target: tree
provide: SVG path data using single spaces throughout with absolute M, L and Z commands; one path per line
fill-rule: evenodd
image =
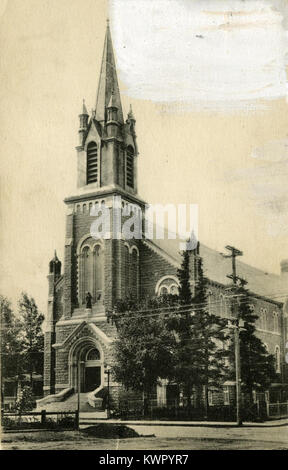
M 182 253 L 182 261 L 181 268 L 178 272 L 179 282 L 179 309 L 174 311 L 167 319 L 168 327 L 176 333 L 177 339 L 175 350 L 174 367 L 175 381 L 180 384 L 187 398 L 187 408 L 191 409 L 191 398 L 193 389 L 197 390 L 196 396 L 198 403 L 198 407 L 200 407 L 200 398 L 203 386 L 205 386 L 205 397 L 206 409 L 208 412 L 208 391 L 209 387 L 219 386 L 222 380 L 225 368 L 224 363 L 226 355 L 222 348 L 218 347 L 219 341 L 222 341 L 225 335 L 223 329 L 225 323 L 222 318 L 209 314 L 207 294 L 208 280 L 203 273 L 203 266 L 201 257 L 197 257 L 197 280 L 195 288 L 195 295 L 193 299 L 190 288 L 190 276 L 189 267 L 191 252 L 187 250 Z
M 44 338 L 42 328 L 42 324 L 44 320 L 44 316 L 39 311 L 34 299 L 25 293 L 22 293 L 19 302 L 19 313 L 20 315 L 19 322 L 21 330 L 20 335 L 22 346 L 22 352 L 25 362 L 26 369 L 29 373 L 31 386 L 32 386 L 33 376 L 33 371 L 40 373 L 42 373 L 43 367 L 43 360 Z
M 202 358 L 203 362 L 202 368 L 202 372 L 199 377 L 199 384 L 204 387 L 204 400 L 206 415 L 208 415 L 209 405 L 208 394 L 210 389 L 219 388 L 222 386 L 227 370 L 225 363 L 227 357 L 227 353 L 223 347 L 223 341 L 225 341 L 227 335 L 224 329 L 226 325 L 226 320 L 218 316 L 211 313 L 208 306 L 208 294 L 209 280 L 204 276 L 203 267 L 203 260 L 199 257 L 198 262 L 196 289 L 196 294 L 193 300 L 195 307 L 194 325 L 201 339 L 203 349 L 204 353 Z
M 143 304 L 138 305 L 130 303 L 126 304 L 123 301 L 116 306 L 114 315 L 118 333 L 117 339 L 114 344 L 114 364 L 112 368 L 112 372 L 116 380 L 120 382 L 128 389 L 142 392 L 143 398 L 143 407 L 144 415 L 147 411 L 147 406 L 152 388 L 156 385 L 161 378 L 169 378 L 171 375 L 173 357 L 172 353 L 175 341 L 173 333 L 165 328 L 164 317 L 166 313 L 161 313 L 161 299 L 155 299 Z M 163 307 L 170 301 L 165 299 Z
M 18 372 L 18 357 L 21 350 L 21 346 L 19 340 L 19 326 L 16 321 L 15 316 L 12 310 L 10 301 L 4 296 L 0 296 L 1 318 L 1 375 L 6 378 L 15 376 Z
M 240 341 L 240 353 L 241 375 L 242 390 L 249 398 L 251 403 L 253 400 L 253 390 L 265 391 L 276 378 L 274 359 L 273 355 L 269 354 L 261 339 L 256 336 L 256 328 L 255 323 L 258 317 L 254 312 L 253 305 L 253 301 L 249 292 L 244 287 L 238 288 L 239 300 L 238 312 L 239 318 L 244 323 L 239 335 Z M 235 365 L 234 338 L 232 335 L 230 350 L 230 359 L 231 365 L 230 378 L 235 379 Z
M 182 260 L 180 269 L 178 269 L 177 274 L 179 282 L 179 300 L 181 304 L 186 305 L 190 305 L 192 301 L 192 296 L 190 284 L 190 260 L 191 250 L 186 249 L 182 253 Z
M 24 411 L 32 411 L 35 406 L 35 400 L 33 394 L 32 388 L 30 386 L 26 386 L 21 390 L 20 395 L 16 402 L 16 408 L 20 413 Z
M 191 399 L 193 388 L 199 381 L 204 360 L 203 340 L 201 342 L 201 335 L 197 326 L 197 321 L 199 317 L 194 310 L 194 304 L 192 301 L 192 294 L 190 284 L 190 264 L 191 250 L 186 249 L 182 253 L 182 259 L 181 266 L 177 273 L 179 282 L 179 304 L 170 315 L 166 317 L 166 324 L 168 329 L 174 333 L 176 341 L 173 353 L 174 355 L 174 367 L 173 372 L 175 382 L 179 385 L 187 399 L 187 407 L 189 411 L 191 407 Z

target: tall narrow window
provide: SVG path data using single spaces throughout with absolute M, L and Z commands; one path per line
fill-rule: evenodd
M 267 309 L 261 309 L 262 324 L 262 328 L 263 330 L 267 330 L 268 329 L 267 314 Z
M 224 386 L 224 405 L 230 405 L 230 397 L 229 390 L 228 386 Z
M 280 354 L 280 349 L 278 345 L 275 348 L 275 365 L 276 373 L 280 373 L 281 371 Z
M 225 299 L 223 294 L 220 294 L 219 299 L 220 297 L 220 316 L 225 317 L 226 315 L 226 299 Z
M 78 282 L 78 287 L 79 305 L 85 305 L 87 292 L 91 293 L 92 299 L 92 305 L 103 301 L 104 291 L 104 267 L 105 263 L 104 258 L 104 247 L 99 243 L 101 242 L 95 244 L 95 240 L 91 238 L 87 238 L 82 246 L 79 250 L 79 258 L 78 271 L 79 275 Z
M 213 398 L 213 392 L 212 390 L 208 390 L 208 398 L 209 406 L 213 406 L 214 405 Z
M 85 303 L 85 298 L 88 291 L 92 296 L 92 262 L 91 264 L 92 259 L 91 252 L 89 246 L 85 246 L 82 251 L 83 257 L 83 287 L 83 303 Z
M 103 269 L 104 265 L 103 260 L 103 250 L 100 245 L 96 245 L 94 248 L 93 253 L 93 292 L 94 302 L 98 302 L 103 299 L 103 276 L 104 274 Z
M 95 142 L 91 142 L 88 144 L 87 151 L 87 184 L 93 183 L 98 181 L 98 150 L 97 145 Z
M 279 332 L 280 328 L 279 327 L 279 316 L 277 312 L 274 312 L 273 315 L 273 331 L 275 332 Z
M 130 145 L 127 149 L 126 164 L 126 183 L 129 187 L 134 188 L 134 151 L 132 147 Z

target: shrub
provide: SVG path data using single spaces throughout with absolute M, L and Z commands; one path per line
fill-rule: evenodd
M 16 403 L 15 408 L 16 406 L 17 411 L 21 412 L 25 411 L 29 411 L 33 410 L 34 407 L 35 409 L 35 400 L 33 395 L 32 388 L 29 386 L 24 386 L 20 394 L 20 396 Z

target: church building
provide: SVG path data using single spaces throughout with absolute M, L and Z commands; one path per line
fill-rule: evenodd
M 95 219 L 94 212 L 102 206 L 111 209 L 116 197 L 121 198 L 121 208 L 138 207 L 140 211 L 145 211 L 145 202 L 137 193 L 137 161 L 139 157 L 136 133 L 136 121 L 131 108 L 126 117 L 123 112 L 109 24 L 106 33 L 95 108 L 89 116 L 84 101 L 80 116 L 79 141 L 77 148 L 77 187 L 74 194 L 65 199 L 67 211 L 66 219 L 65 252 L 63 269 L 56 253 L 49 265 L 48 282 L 49 286 L 48 307 L 46 318 L 44 362 L 44 404 L 62 401 L 79 390 L 85 395 L 90 406 L 95 407 L 99 393 L 106 388 L 112 359 L 112 344 L 117 334 L 115 326 L 107 320 L 117 300 L 129 298 L 138 300 L 164 294 L 178 294 L 177 270 L 181 263 L 179 240 L 161 240 L 142 238 L 127 239 L 122 235 L 114 237 L 113 216 L 110 221 L 111 233 L 105 239 L 91 236 L 91 225 Z M 287 301 L 281 294 L 288 291 L 288 261 L 283 261 L 281 275 L 269 274 L 240 262 L 236 264 L 240 276 L 245 278 L 256 302 L 255 310 L 258 316 L 257 332 L 267 346 L 269 352 L 274 354 L 279 388 L 285 381 L 285 347 L 287 339 Z M 210 282 L 209 298 L 211 311 L 225 317 L 230 316 L 229 305 L 226 301 L 225 288 L 229 283 L 226 275 L 231 272 L 231 261 L 224 258 L 217 252 L 201 244 L 200 250 L 191 252 L 191 283 L 192 289 L 197 278 L 197 257 L 202 256 L 205 274 Z M 160 402 L 165 405 L 165 388 L 157 391 Z M 115 391 L 121 386 L 110 379 L 110 388 Z

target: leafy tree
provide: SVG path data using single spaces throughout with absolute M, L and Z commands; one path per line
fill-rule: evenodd
M 114 344 L 114 364 L 112 368 L 112 372 L 116 380 L 120 382 L 128 389 L 142 392 L 143 396 L 143 407 L 144 415 L 147 411 L 147 404 L 150 396 L 151 390 L 158 382 L 159 378 L 169 378 L 171 375 L 173 356 L 172 352 L 175 344 L 175 338 L 172 332 L 168 331 L 165 327 L 164 318 L 165 314 L 159 313 L 159 306 L 163 300 L 155 299 L 143 304 L 134 305 L 121 302 L 116 306 L 114 316 L 118 331 L 117 339 Z M 163 302 L 163 307 L 171 302 L 166 298 Z
M 276 380 L 275 364 L 273 355 L 269 354 L 261 339 L 256 336 L 256 328 L 255 323 L 258 317 L 254 312 L 252 300 L 248 290 L 243 287 L 238 289 L 239 298 L 238 313 L 240 323 L 242 319 L 243 326 L 240 330 L 239 336 L 240 342 L 240 353 L 241 375 L 242 391 L 249 397 L 251 402 L 253 401 L 253 390 L 263 391 L 267 389 L 272 382 Z M 235 367 L 234 336 L 231 337 L 230 356 L 231 367 L 230 372 L 230 378 L 235 380 Z
M 16 402 L 15 408 L 20 412 L 27 411 L 32 411 L 35 406 L 35 400 L 33 394 L 32 388 L 29 386 L 24 386 L 20 393 L 20 395 Z
M 15 378 L 20 381 L 21 375 L 24 372 L 23 367 L 23 362 L 21 353 L 22 351 L 21 342 L 19 336 L 20 327 L 14 314 L 9 300 L 5 296 L 0 296 L 1 320 L 1 382 L 2 386 L 1 391 L 3 398 L 4 390 L 4 378 Z
M 30 376 L 30 383 L 32 387 L 33 373 L 35 371 L 42 374 L 43 368 L 43 360 L 44 338 L 42 328 L 42 324 L 44 320 L 44 316 L 39 311 L 34 299 L 25 293 L 22 293 L 19 302 L 19 312 L 20 316 L 19 320 L 20 328 L 20 335 L 22 346 L 22 352 L 25 362 L 25 366 Z

